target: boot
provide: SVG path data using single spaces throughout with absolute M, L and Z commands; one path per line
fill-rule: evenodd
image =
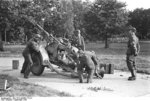
M 136 70 L 131 70 L 131 74 L 132 76 L 127 79 L 130 81 L 136 80 Z
M 28 76 L 26 75 L 23 76 L 25 77 L 23 78 L 28 79 Z
M 24 73 L 24 78 L 28 79 L 30 72 L 30 68 L 31 66 L 29 64 Z
M 29 74 L 27 70 L 26 70 L 24 74 L 24 78 L 28 79 Z
M 22 74 L 24 74 L 24 71 L 22 70 L 19 72 Z

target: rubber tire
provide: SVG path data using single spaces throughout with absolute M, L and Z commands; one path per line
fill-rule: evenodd
M 40 76 L 43 72 L 45 68 L 46 67 L 42 66 L 42 63 L 41 58 L 39 53 L 36 53 L 32 54 L 33 65 L 31 67 L 31 71 L 33 75 Z

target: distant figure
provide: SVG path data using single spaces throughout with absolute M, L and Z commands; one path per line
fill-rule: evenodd
M 32 59 L 31 54 L 35 52 L 39 52 L 39 42 L 40 42 L 42 37 L 40 36 L 42 35 L 37 34 L 31 39 L 30 39 L 26 46 L 26 47 L 23 51 L 22 56 L 23 54 L 24 60 L 23 66 L 21 72 L 22 73 L 24 73 L 24 78 L 28 78 L 30 71 L 30 69 L 33 64 L 33 63 Z
M 85 44 L 83 36 L 81 36 L 81 34 L 80 30 L 76 30 L 78 31 L 75 31 L 75 37 L 72 38 L 75 38 L 71 40 L 73 40 L 73 45 L 79 49 L 83 50 L 84 52 L 85 50 Z
M 126 55 L 126 60 L 127 66 L 129 70 L 131 72 L 131 76 L 127 79 L 130 80 L 136 80 L 136 70 L 137 70 L 135 61 L 136 57 L 139 53 L 140 49 L 139 41 L 135 34 L 136 33 L 136 29 L 135 28 L 130 26 L 129 28 L 128 39 L 129 37 L 128 44 L 127 43 L 128 47 Z

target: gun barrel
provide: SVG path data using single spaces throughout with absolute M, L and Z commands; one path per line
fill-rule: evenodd
M 45 30 L 38 24 L 36 23 L 37 26 L 43 31 L 44 31 L 45 34 L 49 37 L 50 36 L 58 42 L 60 41 L 58 40 L 51 34 L 50 34 Z
M 44 28 L 42 27 L 33 20 L 30 19 L 26 17 L 25 18 L 29 20 L 27 21 L 29 21 L 34 25 L 35 25 L 43 31 L 47 36 L 48 38 L 50 36 L 51 37 L 55 40 L 61 44 L 61 42 L 51 34 L 49 34 L 46 30 L 42 29 Z

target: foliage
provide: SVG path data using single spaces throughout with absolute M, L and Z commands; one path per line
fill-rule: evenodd
M 74 20 L 74 28 L 77 29 L 81 29 L 79 30 L 83 33 L 80 33 L 84 36 L 86 36 L 85 29 L 86 31 L 85 26 L 84 14 L 85 14 L 89 11 L 90 7 L 91 4 L 88 2 L 82 2 L 82 0 L 73 0 L 73 6 Z
M 123 33 L 122 29 L 126 24 L 128 20 L 128 15 L 125 9 L 125 5 L 126 6 L 124 3 L 116 1 L 117 0 L 97 0 L 92 6 L 91 4 L 91 9 L 85 14 L 86 30 L 87 34 L 88 32 L 89 37 L 93 36 L 98 39 L 105 39 L 106 37 L 110 37 L 114 34 L 118 34 Z
M 12 19 L 11 21 L 12 10 L 11 9 L 13 4 L 9 1 L 0 0 L 0 51 L 1 51 L 5 50 L 3 48 L 3 44 L 2 40 L 4 36 L 6 36 L 6 33 L 11 27 L 10 28 L 11 24 Z M 6 37 L 5 39 L 6 42 Z
M 92 3 L 87 0 L 84 2 L 81 0 L 0 0 L 0 40 L 11 42 L 14 41 L 22 42 L 26 42 L 28 40 L 35 34 L 39 33 L 43 34 L 43 32 L 37 28 L 37 26 L 29 21 L 30 20 L 28 19 L 33 20 L 41 26 L 47 31 L 55 36 L 60 37 L 70 37 L 74 34 L 74 30 L 79 29 L 81 30 L 81 34 L 83 35 L 85 39 L 94 40 L 105 40 L 106 44 L 108 44 L 107 42 L 108 38 L 113 37 L 111 36 L 117 35 L 124 34 L 126 30 L 126 25 L 127 23 L 132 25 L 132 26 L 136 27 L 138 34 L 138 35 L 141 39 L 148 38 L 150 37 L 150 9 L 137 9 L 132 12 L 128 13 L 125 8 L 126 7 L 125 3 L 117 1 L 118 0 L 96 0 L 96 1 Z M 128 17 L 129 15 L 130 19 Z
M 139 38 L 142 39 L 150 38 L 150 9 L 146 9 L 138 8 L 139 9 L 135 9 L 132 13 L 131 11 L 129 16 L 130 18 L 129 23 L 137 29 L 137 33 Z
M 71 1 L 63 0 L 31 0 L 27 1 L 21 0 L 22 1 L 14 0 L 7 1 L 3 0 L 1 1 L 3 5 L 1 7 L 5 6 L 5 9 L 0 8 L 2 14 L 0 14 L 5 16 L 1 17 L 1 25 L 4 25 L 5 22 L 5 26 L 3 26 L 3 30 L 6 30 L 7 28 L 7 32 L 5 33 L 9 33 L 7 37 L 8 39 L 12 39 L 10 40 L 6 40 L 9 41 L 17 39 L 25 40 L 27 41 L 26 38 L 29 39 L 35 34 L 38 33 L 42 33 L 41 30 L 38 29 L 35 24 L 31 23 L 30 20 L 33 20 L 43 27 L 50 33 L 54 32 L 55 34 L 59 36 L 63 36 L 64 33 L 68 34 L 72 33 L 73 35 L 73 20 L 72 7 L 72 3 Z M 6 37 L 2 32 L 3 39 Z M 7 19 L 10 18 L 9 20 Z M 7 13 L 6 11 L 7 9 Z
M 60 5 L 59 4 L 58 0 L 34 0 L 32 1 L 28 1 L 20 2 L 19 6 L 20 8 L 19 7 L 20 12 L 19 10 L 19 15 L 22 19 L 24 31 L 29 38 L 28 39 L 32 37 L 32 35 L 39 33 L 42 33 L 42 31 L 37 28 L 36 25 L 36 24 L 29 22 L 33 20 L 38 24 L 43 27 L 44 27 L 44 25 L 45 21 L 49 21 L 49 19 L 53 21 L 55 21 L 55 18 L 57 18 L 57 11 L 56 7 Z
M 61 37 L 63 34 L 63 37 L 71 37 L 71 34 L 72 36 L 74 31 L 73 20 L 74 20 L 73 7 L 72 0 L 61 0 L 61 5 L 59 13 L 61 17 L 61 23 L 58 24 L 62 25 L 58 28 L 62 29 L 60 27 L 64 28 L 63 29 L 63 33 L 61 30 L 60 33 L 62 34 Z

